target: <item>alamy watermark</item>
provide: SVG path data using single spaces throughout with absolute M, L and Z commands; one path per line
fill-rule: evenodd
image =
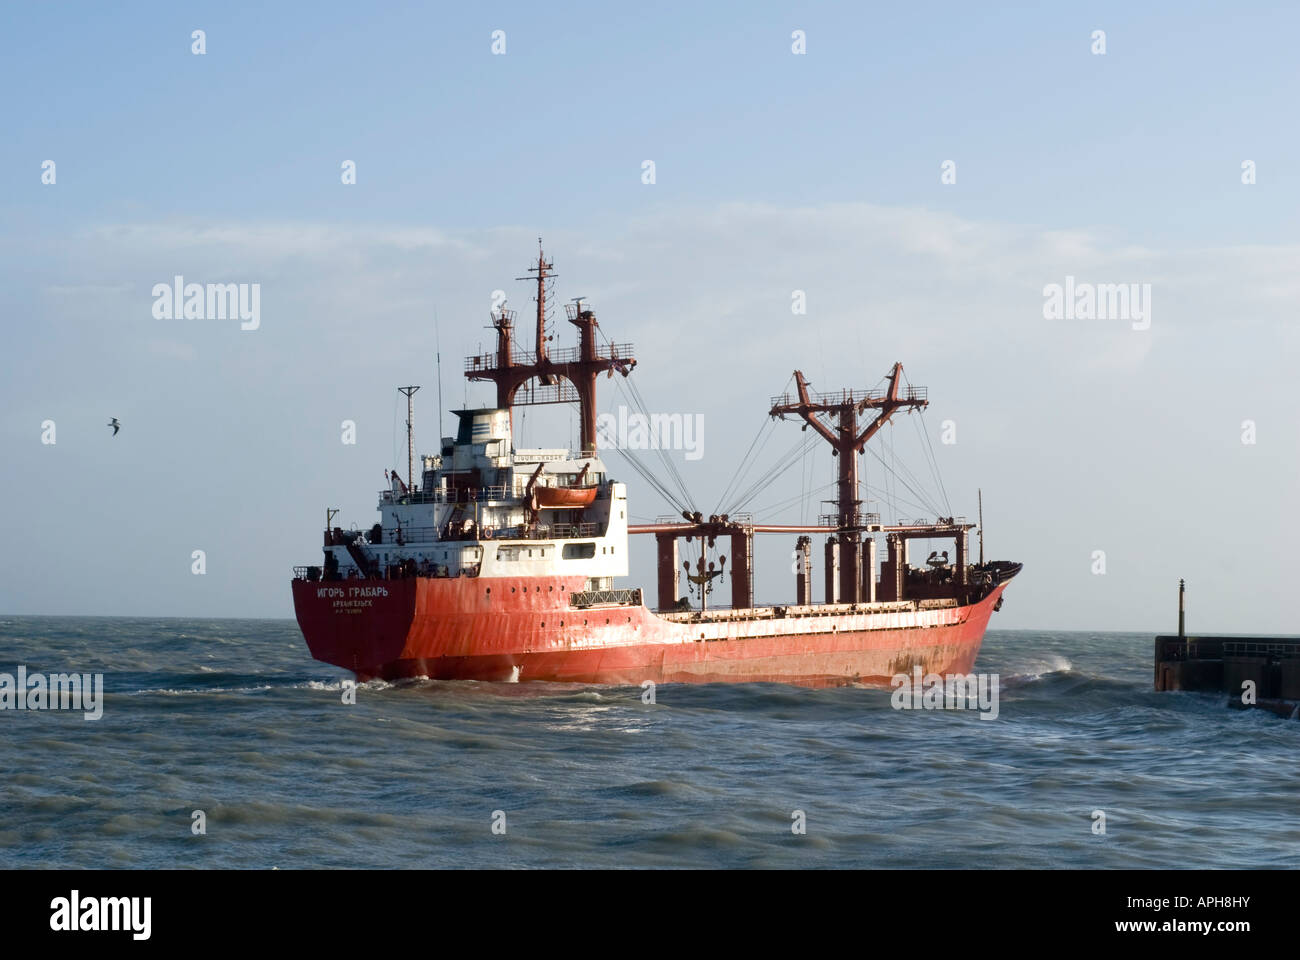
M 59 932 L 93 931 L 98 932 L 130 932 L 134 941 L 149 940 L 151 935 L 151 897 L 103 897 L 83 896 L 74 888 L 68 897 L 56 897 L 50 901 L 51 916 L 49 924 L 52 931 Z
M 183 276 L 175 275 L 171 284 L 159 283 L 153 286 L 151 294 L 154 298 L 152 317 L 160 320 L 183 319 L 213 320 L 240 319 L 242 330 L 257 330 L 260 326 L 260 283 L 185 283 Z
M 955 710 L 978 709 L 982 720 L 996 720 L 999 714 L 999 674 L 951 674 L 946 677 L 936 674 L 924 674 L 920 665 L 914 667 L 911 674 L 903 673 L 894 675 L 890 682 L 894 690 L 890 702 L 894 709 Z
M 1066 276 L 1064 285 L 1053 283 L 1043 287 L 1043 318 L 1049 320 L 1131 320 L 1133 330 L 1147 330 L 1151 324 L 1151 283 L 1128 283 L 1110 284 L 1076 283 L 1074 276 Z
M 49 676 L 39 673 L 28 673 L 26 665 L 18 665 L 15 674 L 0 672 L 0 710 L 82 710 L 86 720 L 99 720 L 103 713 L 103 674 L 57 673 Z
M 685 460 L 699 460 L 703 455 L 704 414 L 650 414 L 630 413 L 625 406 L 620 405 L 617 415 L 606 413 L 597 417 L 597 446 L 602 449 L 645 450 L 649 449 L 672 450 L 685 450 Z

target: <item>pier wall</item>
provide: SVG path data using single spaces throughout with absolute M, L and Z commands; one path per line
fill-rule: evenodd
M 1202 637 L 1159 636 L 1155 639 L 1154 686 L 1157 691 L 1180 691 L 1220 692 L 1228 695 L 1230 704 L 1236 706 L 1256 705 L 1266 707 L 1286 716 L 1296 713 L 1300 703 L 1300 638 Z M 1253 683 L 1254 704 L 1243 703 L 1243 692 Z

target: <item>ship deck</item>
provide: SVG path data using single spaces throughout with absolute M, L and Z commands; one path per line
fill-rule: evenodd
M 711 623 L 773 619 L 837 616 L 853 614 L 868 614 L 954 608 L 958 606 L 958 600 L 951 598 L 919 600 L 887 601 L 871 603 L 793 605 L 780 605 L 733 609 L 729 608 L 701 611 L 656 611 L 655 615 L 661 619 L 678 623 Z

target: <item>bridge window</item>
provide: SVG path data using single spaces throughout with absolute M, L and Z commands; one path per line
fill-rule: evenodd
M 562 555 L 564 559 L 589 559 L 595 557 L 595 546 L 594 542 L 588 542 L 584 543 L 572 543 L 564 544 L 562 551 Z

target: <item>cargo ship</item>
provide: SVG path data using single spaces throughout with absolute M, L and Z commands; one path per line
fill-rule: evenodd
M 552 348 L 548 302 L 555 273 L 540 248 L 527 280 L 536 284 L 535 350 L 517 348 L 514 312 L 503 303 L 490 313 L 497 349 L 465 360 L 464 376 L 496 385 L 494 406 L 454 411 L 459 428 L 415 469 L 412 395 L 418 387 L 406 387 L 408 456 L 406 478 L 393 468 L 379 497 L 380 520 L 368 529 L 343 529 L 327 509 L 322 563 L 295 567 L 292 587 L 296 616 L 312 656 L 365 679 L 415 678 L 637 685 L 652 682 L 777 682 L 814 686 L 854 683 L 883 686 L 900 673 L 971 674 L 988 623 L 1020 563 L 982 560 L 970 560 L 970 533 L 977 525 L 955 516 L 890 524 L 862 508 L 858 461 L 870 439 L 897 413 L 927 406 L 926 389 L 905 384 L 901 364 L 894 363 L 881 388 L 814 393 L 800 370 L 794 373 L 795 392 L 771 398 L 770 417 L 799 420 L 832 446 L 837 474 L 833 510 L 813 524 L 766 524 L 747 514 L 708 515 L 688 509 L 646 525 L 629 523 L 629 491 L 600 457 L 611 439 L 598 432 L 596 392 L 600 377 L 630 377 L 637 363 L 631 344 L 608 341 L 589 306 L 580 299 L 565 305 L 566 320 L 577 330 L 576 347 Z M 524 404 L 577 403 L 579 410 L 580 449 L 515 447 L 512 410 Z M 754 537 L 759 534 L 794 537 L 794 602 L 768 605 L 754 604 Z M 653 608 L 641 588 L 617 585 L 629 572 L 629 536 L 655 536 L 658 561 Z M 955 555 L 933 551 L 923 567 L 910 564 L 912 541 L 952 541 Z M 814 537 L 822 538 L 822 600 L 814 601 Z M 725 577 L 730 579 L 730 606 L 708 602 Z M 699 553 L 694 568 L 678 554 L 684 542 Z M 695 601 L 681 595 L 683 576 Z

